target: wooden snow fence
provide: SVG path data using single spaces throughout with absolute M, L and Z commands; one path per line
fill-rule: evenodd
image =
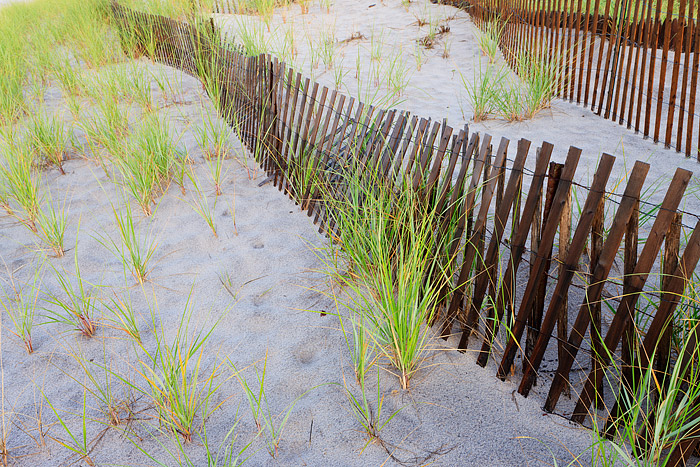
M 457 216 L 457 228 L 449 245 L 457 260 L 450 262 L 454 288 L 441 294 L 442 307 L 436 330 L 445 338 L 453 335 L 460 351 L 477 341 L 478 363 L 485 367 L 490 358 L 496 358 L 498 378 L 507 379 L 521 354 L 523 374 L 518 391 L 526 397 L 536 381 L 550 384 L 545 409 L 554 412 L 562 394 L 568 390 L 573 366 L 587 374 L 570 418 L 581 424 L 602 392 L 604 372 L 613 361 L 627 381 L 649 364 L 664 372 L 668 363 L 685 358 L 674 353 L 670 337 L 683 330 L 675 318 L 687 284 L 700 258 L 700 224 L 685 226 L 682 218 L 697 218 L 678 209 L 693 174 L 677 168 L 660 203 L 651 203 L 643 198 L 649 165 L 638 161 L 618 183 L 610 179 L 616 157 L 604 153 L 589 186 L 576 182 L 581 150 L 570 146 L 564 163 L 552 162 L 554 147 L 545 141 L 538 149 L 522 138 L 514 144 L 504 137 L 497 142 L 488 134 L 473 133 L 396 110 L 379 109 L 315 83 L 270 55 L 246 56 L 241 49 L 223 43 L 213 22 L 188 24 L 131 10 L 112 2 L 113 15 L 124 46 L 200 78 L 218 110 L 265 171 L 271 184 L 290 196 L 327 235 L 336 235 L 329 196 L 343 196 L 343 182 L 349 168 L 361 166 L 374 182 L 395 188 L 398 180 L 410 180 L 409 189 L 416 190 L 446 218 Z M 558 363 L 554 375 L 540 371 L 548 348 Z M 675 454 L 680 464 L 696 447 L 687 443 Z M 638 348 L 649 353 L 656 348 L 656 362 L 645 361 Z M 655 305 L 641 308 L 638 303 L 641 297 Z M 445 234 L 438 224 L 434 235 Z

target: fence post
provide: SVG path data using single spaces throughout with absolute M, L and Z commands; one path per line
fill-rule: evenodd
M 601 300 L 597 300 L 589 306 L 591 316 L 590 329 L 591 348 L 592 352 L 591 357 L 591 367 L 596 371 L 600 371 L 602 367 L 601 363 L 602 345 Z M 591 230 L 591 246 L 590 265 L 591 271 L 600 260 L 603 244 L 604 216 L 604 203 L 601 203 L 597 208 Z M 595 403 L 597 408 L 603 408 L 604 404 L 603 393 L 603 385 L 601 384 L 596 389 Z
M 570 247 L 570 239 L 572 224 L 572 191 L 570 191 L 564 208 L 560 225 L 559 244 L 559 248 L 558 259 L 560 263 L 559 270 L 559 278 L 563 277 L 566 272 L 567 266 L 567 259 Z M 568 288 L 562 292 L 561 306 L 558 312 L 557 327 L 557 339 L 558 359 L 561 360 L 566 352 L 565 344 L 568 336 Z M 569 390 L 568 385 L 565 390 L 568 395 L 570 391 Z

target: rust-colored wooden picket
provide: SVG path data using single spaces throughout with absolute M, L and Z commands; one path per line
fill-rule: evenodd
M 559 64 L 557 96 L 581 103 L 605 118 L 614 120 L 654 140 L 700 160 L 700 118 L 696 118 L 700 45 L 698 22 L 700 18 L 700 0 L 562 0 L 545 2 L 540 0 L 438 0 L 442 3 L 464 8 L 480 28 L 492 20 L 502 23 L 504 32 L 499 44 L 506 60 L 517 70 L 517 61 L 528 54 L 538 55 L 546 51 L 549 60 Z
M 346 196 L 348 171 L 360 168 L 377 182 L 393 186 L 404 179 L 443 215 L 435 227 L 435 235 L 449 235 L 445 266 L 454 278 L 452 286 L 439 290 L 440 315 L 434 323 L 445 338 L 459 334 L 458 349 L 468 349 L 470 337 L 477 337 L 477 362 L 482 366 L 498 354 L 497 376 L 504 379 L 513 374 L 516 355 L 523 357 L 523 373 L 517 390 L 526 397 L 537 379 L 541 387 L 550 377 L 540 369 L 547 350 L 552 350 L 557 362 L 544 408 L 553 412 L 570 384 L 579 397 L 570 419 L 582 423 L 600 392 L 602 376 L 609 364 L 623 362 L 622 375 L 629 380 L 633 361 L 638 369 L 655 364 L 644 357 L 668 338 L 667 333 L 689 279 L 700 258 L 700 221 L 692 227 L 684 226 L 678 209 L 692 173 L 678 168 L 660 205 L 650 205 L 642 197 L 649 165 L 638 161 L 626 175 L 626 185 L 614 192 L 608 191 L 616 157 L 604 153 L 589 187 L 575 182 L 581 149 L 568 147 L 564 163 L 552 162 L 556 149 L 546 141 L 536 148 L 528 140 L 493 139 L 490 135 L 473 133 L 396 110 L 377 109 L 315 83 L 272 56 L 246 56 L 242 50 L 221 41 L 213 22 L 188 24 L 131 10 L 112 2 L 113 17 L 125 49 L 179 69 L 201 79 L 221 115 L 253 155 L 273 185 L 297 202 L 323 233 L 333 236 L 340 227 L 333 222 L 332 199 Z M 581 0 L 562 2 L 579 10 L 572 14 L 540 10 L 521 1 L 520 17 L 503 41 L 511 45 L 542 36 L 543 29 L 529 26 L 551 23 L 577 25 L 571 47 L 577 49 L 575 37 L 587 28 L 603 31 L 612 26 L 605 21 L 582 21 Z M 589 371 L 582 388 L 571 384 L 570 373 L 581 352 L 588 358 L 582 366 Z M 646 326 L 640 320 L 637 304 L 642 295 L 659 298 Z M 685 442 L 673 456 L 680 465 L 697 443 Z M 640 212 L 651 226 L 639 254 Z M 581 96 L 581 87 L 568 80 L 560 89 L 571 98 Z M 623 28 L 632 36 L 648 26 L 648 21 Z M 602 87 L 618 86 L 616 76 L 599 77 Z M 581 54 L 569 69 L 591 71 L 581 65 L 588 59 Z M 668 344 L 659 367 L 675 359 Z M 654 33 L 670 43 L 668 30 L 657 26 Z M 456 216 L 456 227 L 448 232 L 445 227 Z M 608 8 L 621 11 L 615 2 L 607 2 Z M 697 37 L 692 27 L 684 37 Z M 592 94 L 602 102 L 604 91 Z M 689 239 L 681 245 L 682 229 Z M 638 339 L 643 353 L 634 351 Z M 662 268 L 659 254 L 665 244 Z M 499 353 L 496 341 L 506 345 Z M 616 353 L 622 338 L 622 354 Z

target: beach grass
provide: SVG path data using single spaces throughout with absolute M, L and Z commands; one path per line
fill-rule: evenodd
M 205 356 L 209 355 L 208 346 L 209 339 L 219 321 L 214 321 L 209 329 L 193 329 L 192 319 L 193 311 L 190 290 L 175 336 L 170 338 L 164 327 L 153 323 L 155 347 L 139 346 L 142 354 L 137 370 L 145 382 L 145 386 L 137 389 L 152 402 L 156 409 L 160 424 L 173 433 L 180 435 L 185 442 L 190 442 L 205 420 L 220 404 L 214 402 L 216 395 L 224 381 L 221 377 L 221 363 L 216 364 L 208 372 L 205 366 Z
M 62 294 L 50 293 L 45 300 L 48 307 L 44 307 L 46 322 L 69 327 L 77 331 L 82 335 L 89 338 L 95 335 L 98 325 L 98 299 L 95 293 L 96 287 L 83 279 L 79 265 L 77 249 L 74 256 L 75 277 L 71 280 L 70 273 L 63 268 L 50 264 Z

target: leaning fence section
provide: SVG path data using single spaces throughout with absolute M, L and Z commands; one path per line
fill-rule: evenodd
M 503 30 L 498 41 L 506 59 L 516 69 L 518 59 L 528 54 L 546 54 L 560 67 L 556 95 L 589 107 L 599 115 L 618 122 L 681 152 L 699 159 L 698 76 L 700 45 L 698 22 L 700 15 L 700 0 L 439 0 L 443 3 L 465 8 L 480 28 L 491 22 L 497 22 L 502 26 L 492 30 Z
M 629 172 L 623 190 L 608 191 L 615 157 L 603 154 L 589 187 L 575 182 L 581 150 L 570 147 L 564 164 L 551 161 L 554 147 L 546 142 L 536 149 L 528 140 L 511 141 L 452 127 L 401 111 L 376 108 L 315 83 L 270 55 L 246 56 L 242 50 L 223 42 L 211 21 L 180 22 L 131 10 L 112 2 L 112 11 L 124 47 L 131 53 L 139 53 L 198 77 L 219 111 L 265 171 L 271 183 L 298 203 L 323 233 L 337 235 L 332 201 L 346 197 L 348 171 L 361 167 L 373 182 L 415 190 L 440 213 L 440 219 L 457 219 L 456 228 L 447 232 L 439 220 L 434 227 L 434 235 L 450 235 L 447 267 L 454 283 L 440 293 L 441 315 L 433 324 L 444 338 L 457 334 L 460 350 L 478 341 L 478 363 L 484 367 L 491 358 L 498 363 L 497 375 L 503 380 L 511 374 L 519 352 L 523 357 L 519 393 L 527 395 L 536 381 L 548 381 L 540 367 L 547 352 L 556 354 L 557 367 L 550 381 L 545 408 L 552 412 L 569 388 L 573 369 L 586 373 L 571 418 L 580 423 L 602 396 L 604 373 L 611 364 L 620 365 L 623 380 L 630 381 L 649 364 L 664 371 L 670 363 L 685 357 L 673 353 L 673 338 L 687 331 L 676 322 L 677 314 L 691 309 L 684 292 L 700 258 L 700 222 L 687 226 L 678 208 L 691 179 L 691 172 L 677 169 L 660 204 L 651 205 L 642 199 L 649 164 L 637 161 Z M 673 455 L 679 464 L 693 451 L 686 444 Z M 536 32 L 534 28 L 513 31 L 506 36 Z M 610 414 L 611 423 L 620 411 L 620 400 Z M 652 349 L 657 349 L 655 361 L 647 361 Z M 639 240 L 640 224 L 644 224 L 645 239 Z M 571 307 L 572 296 L 581 300 Z M 642 299 L 654 305 L 643 306 Z

